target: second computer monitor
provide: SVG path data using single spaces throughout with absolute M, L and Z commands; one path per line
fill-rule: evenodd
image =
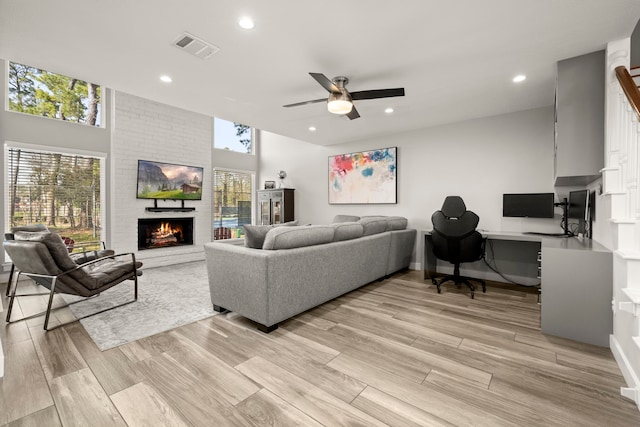
M 576 219 L 585 221 L 589 221 L 589 190 L 585 190 L 571 191 L 569 195 L 568 218 L 572 219 Z

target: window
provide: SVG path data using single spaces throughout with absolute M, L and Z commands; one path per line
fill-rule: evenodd
M 214 148 L 252 154 L 253 152 L 253 136 L 252 128 L 245 125 L 224 120 L 218 118 L 214 118 Z
M 10 62 L 9 67 L 8 92 L 9 102 L 9 110 L 24 113 L 94 126 L 100 126 L 101 96 L 101 89 L 98 85 L 62 75 L 53 73 L 26 65 Z
M 102 240 L 100 235 L 101 221 L 101 188 L 102 158 L 39 151 L 21 148 L 9 147 L 6 149 L 8 194 L 7 200 L 8 220 L 7 229 L 17 226 L 36 223 L 44 223 L 53 231 L 79 242 Z
M 214 240 L 244 237 L 244 231 L 242 225 L 247 224 L 251 224 L 252 212 L 253 175 L 249 173 L 216 169 L 214 172 L 214 193 L 213 197 L 214 203 Z

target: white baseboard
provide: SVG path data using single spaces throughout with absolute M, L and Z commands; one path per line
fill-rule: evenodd
M 610 335 L 610 348 L 617 363 L 622 373 L 628 388 L 636 389 L 640 389 L 640 380 L 638 376 L 640 373 L 636 373 L 632 365 L 629 361 L 614 335 Z M 640 411 L 640 393 L 636 393 L 635 403 Z

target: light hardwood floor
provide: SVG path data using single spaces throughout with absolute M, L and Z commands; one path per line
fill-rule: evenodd
M 103 352 L 99 351 L 79 322 L 45 333 L 41 329 L 42 319 L 6 325 L 0 320 L 6 363 L 5 376 L 0 382 L 0 426 L 383 426 L 640 426 L 640 412 L 634 403 L 621 397 L 618 389 L 625 384 L 609 350 L 541 334 L 539 327 L 540 308 L 536 294 L 500 284 L 489 284 L 486 295 L 478 292 L 475 299 L 447 284 L 441 295 L 414 270 L 369 285 L 284 322 L 276 332 L 266 335 L 257 331 L 250 321 L 231 313 L 210 318 Z M 20 306 L 25 313 L 36 309 L 43 303 L 36 298 Z

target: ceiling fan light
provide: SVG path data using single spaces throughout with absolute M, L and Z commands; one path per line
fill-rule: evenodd
M 351 98 L 347 93 L 342 92 L 338 94 L 332 92 L 329 97 L 327 106 L 330 113 L 341 115 L 347 114 L 352 111 L 353 106 Z

